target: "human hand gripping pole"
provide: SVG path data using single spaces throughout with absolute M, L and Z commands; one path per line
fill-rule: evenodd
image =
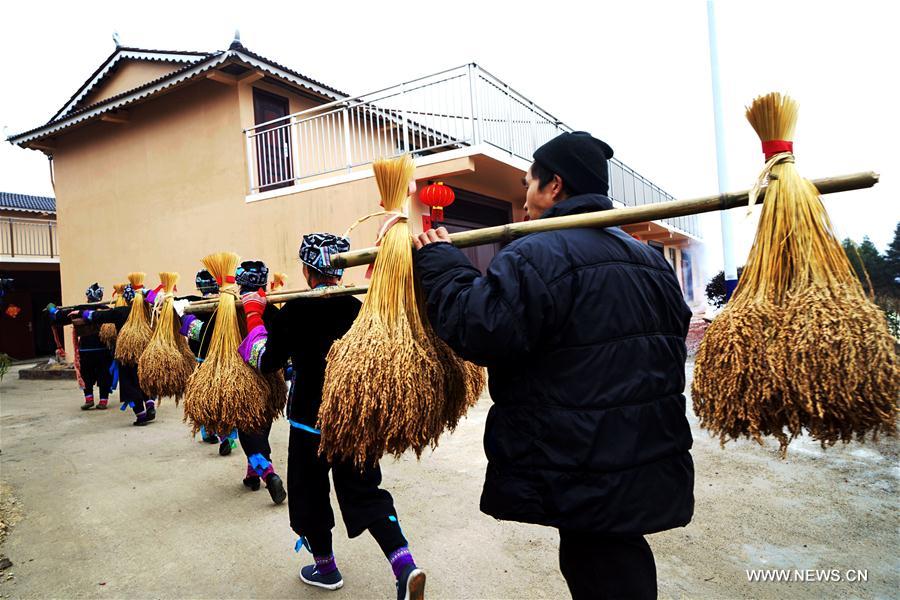
M 429 229 L 417 235 L 412 236 L 413 245 L 416 250 L 420 250 L 423 246 L 435 243 L 442 242 L 453 243 L 446 228 L 440 227 L 437 229 Z
M 248 332 L 247 337 L 243 340 L 238 348 L 238 352 L 242 359 L 255 369 L 259 369 L 267 338 L 267 333 L 264 326 L 263 317 L 267 302 L 265 288 L 261 288 L 256 292 L 245 293 L 240 297 L 244 308 L 246 327 Z
M 258 292 L 252 292 L 241 295 L 241 300 L 244 308 L 247 330 L 252 331 L 257 327 L 263 325 L 263 315 L 267 302 L 265 288 L 259 288 Z

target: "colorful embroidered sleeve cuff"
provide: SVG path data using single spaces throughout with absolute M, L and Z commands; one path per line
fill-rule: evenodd
M 253 328 L 238 348 L 238 352 L 245 361 L 252 367 L 256 369 L 260 368 L 261 361 L 265 351 L 265 347 L 267 339 L 267 332 L 263 324 Z
M 190 314 L 183 317 L 181 321 L 181 327 L 179 331 L 182 336 L 188 336 L 190 327 L 193 322 L 197 320 L 197 316 Z
M 190 324 L 188 328 L 188 338 L 193 341 L 197 342 L 201 342 L 202 338 L 204 322 L 198 319 L 194 319 Z
M 145 298 L 146 302 L 150 304 L 154 304 L 156 298 L 159 293 L 164 287 L 160 285 L 154 289 L 146 293 Z

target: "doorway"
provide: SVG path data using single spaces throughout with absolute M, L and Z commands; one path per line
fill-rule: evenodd
M 257 161 L 257 174 L 260 192 L 276 189 L 292 185 L 294 177 L 292 155 L 291 128 L 287 122 L 281 121 L 256 128 L 255 145 Z M 289 112 L 289 103 L 287 98 L 253 88 L 254 118 L 256 124 L 265 123 L 287 116 Z

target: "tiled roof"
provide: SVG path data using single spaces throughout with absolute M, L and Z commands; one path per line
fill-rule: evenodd
M 260 61 L 265 62 L 279 68 L 296 77 L 307 81 L 343 97 L 349 96 L 349 94 L 336 89 L 316 80 L 310 78 L 300 73 L 278 63 L 272 60 L 255 53 L 241 45 L 233 44 L 230 49 L 238 49 L 243 53 Z
M 4 192 L 0 192 L 0 209 L 47 213 L 56 213 L 56 203 L 55 198 L 51 197 L 36 196 Z
M 258 68 L 278 78 L 290 80 L 294 83 L 328 97 L 335 99 L 348 96 L 347 94 L 316 81 L 260 55 L 254 53 L 238 43 L 234 43 L 228 50 L 209 53 L 173 72 L 139 86 L 93 104 L 68 111 L 64 114 L 59 114 L 43 125 L 14 135 L 7 139 L 12 143 L 21 144 L 30 140 L 22 138 L 38 139 L 103 113 L 118 109 L 190 80 L 211 69 L 220 67 L 227 62 L 241 63 L 250 68 Z M 86 91 L 83 87 L 73 98 L 83 96 Z M 160 52 L 138 49 L 126 49 L 135 52 Z M 92 78 L 103 69 L 102 65 Z M 192 55 L 195 53 L 182 53 Z
M 77 103 L 83 99 L 113 72 L 117 67 L 117 63 L 124 58 L 136 59 L 153 62 L 195 62 L 208 57 L 213 53 L 182 51 L 154 50 L 126 47 L 117 47 L 115 51 L 92 73 L 72 96 L 50 120 L 55 120 L 61 116 L 70 114 Z

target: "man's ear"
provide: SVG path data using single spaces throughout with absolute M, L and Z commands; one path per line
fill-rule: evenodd
M 564 182 L 558 174 L 554 174 L 553 179 L 551 183 L 553 187 L 552 190 L 552 201 L 557 202 L 564 199 Z

